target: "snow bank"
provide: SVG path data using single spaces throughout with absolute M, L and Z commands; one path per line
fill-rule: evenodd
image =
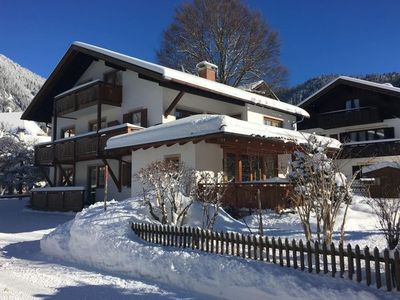
M 316 299 L 324 298 L 337 299 L 349 298 L 358 299 L 377 299 L 385 295 L 383 292 L 370 289 L 366 291 L 361 289 L 366 288 L 349 281 L 340 279 L 333 279 L 327 276 L 309 274 L 294 270 L 290 270 L 276 265 L 230 257 L 209 254 L 188 250 L 184 251 L 176 248 L 167 248 L 147 243 L 139 239 L 132 231 L 129 226 L 129 222 L 149 222 L 146 210 L 133 199 L 119 202 L 111 201 L 106 212 L 104 212 L 102 203 L 95 204 L 76 215 L 75 219 L 57 228 L 42 239 L 40 244 L 42 252 L 63 259 L 94 267 L 102 270 L 115 272 L 128 276 L 144 277 L 159 282 L 217 297 L 228 299 L 293 299 L 297 298 Z M 223 213 L 218 221 L 220 226 L 226 223 L 236 226 L 241 225 Z M 195 206 L 190 220 L 195 220 L 199 210 Z

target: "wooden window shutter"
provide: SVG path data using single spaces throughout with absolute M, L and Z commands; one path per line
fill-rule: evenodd
M 143 109 L 141 112 L 141 126 L 143 127 L 147 127 L 148 125 L 147 113 L 147 109 Z
M 125 113 L 127 114 L 123 114 L 123 123 L 131 123 L 132 121 L 132 113 Z

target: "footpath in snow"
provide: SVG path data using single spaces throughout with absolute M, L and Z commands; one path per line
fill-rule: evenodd
M 91 267 L 85 262 L 80 264 L 58 259 L 40 252 L 40 240 L 44 234 L 48 234 L 57 226 L 73 219 L 76 214 L 66 213 L 38 212 L 26 209 L 27 200 L 9 199 L 0 199 L 0 300 L 39 299 L 108 299 L 207 299 L 200 293 L 195 293 L 166 285 L 158 282 L 139 277 L 133 273 L 126 276 L 120 273 L 107 272 L 100 269 Z M 81 237 L 89 241 L 90 236 Z
M 189 290 L 195 295 L 203 294 L 205 299 L 215 298 L 232 299 L 370 299 L 393 299 L 393 294 L 371 288 L 343 279 L 333 278 L 324 275 L 310 274 L 267 263 L 203 253 L 195 251 L 164 247 L 147 243 L 139 239 L 130 229 L 129 222 L 149 222 L 146 210 L 134 199 L 119 202 L 113 201 L 109 203 L 107 211 L 104 212 L 102 203 L 98 203 L 82 211 L 72 220 L 60 226 L 41 240 L 40 245 L 42 252 L 47 255 L 59 258 L 74 264 L 84 265 L 127 278 L 131 277 L 140 278 L 178 289 Z M 224 228 L 245 230 L 245 225 L 223 213 L 217 223 L 218 230 Z M 198 223 L 198 207 L 194 206 L 189 216 L 191 225 Z

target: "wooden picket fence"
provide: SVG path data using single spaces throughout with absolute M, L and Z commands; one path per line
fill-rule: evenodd
M 215 254 L 236 256 L 248 259 L 270 262 L 284 266 L 305 271 L 325 274 L 330 273 L 332 277 L 347 277 L 351 280 L 364 283 L 368 286 L 374 286 L 379 289 L 384 285 L 388 291 L 400 291 L 400 256 L 398 250 L 394 251 L 393 257 L 390 257 L 388 249 L 383 250 L 383 256 L 376 246 L 372 252 L 366 246 L 362 251 L 357 244 L 354 248 L 349 244 L 345 248 L 341 243 L 337 248 L 334 243 L 329 245 L 309 242 L 304 244 L 302 240 L 298 241 L 278 238 L 243 234 L 230 232 L 215 232 L 198 228 L 136 223 L 131 223 L 132 230 L 142 239 L 148 242 L 168 246 L 183 248 L 189 248 Z

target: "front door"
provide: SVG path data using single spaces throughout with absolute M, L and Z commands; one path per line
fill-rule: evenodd
M 89 167 L 88 168 L 88 188 L 89 194 L 88 192 L 89 200 L 88 198 L 89 204 L 93 204 L 96 200 L 96 191 L 98 179 L 97 176 L 97 166 L 91 166 Z

